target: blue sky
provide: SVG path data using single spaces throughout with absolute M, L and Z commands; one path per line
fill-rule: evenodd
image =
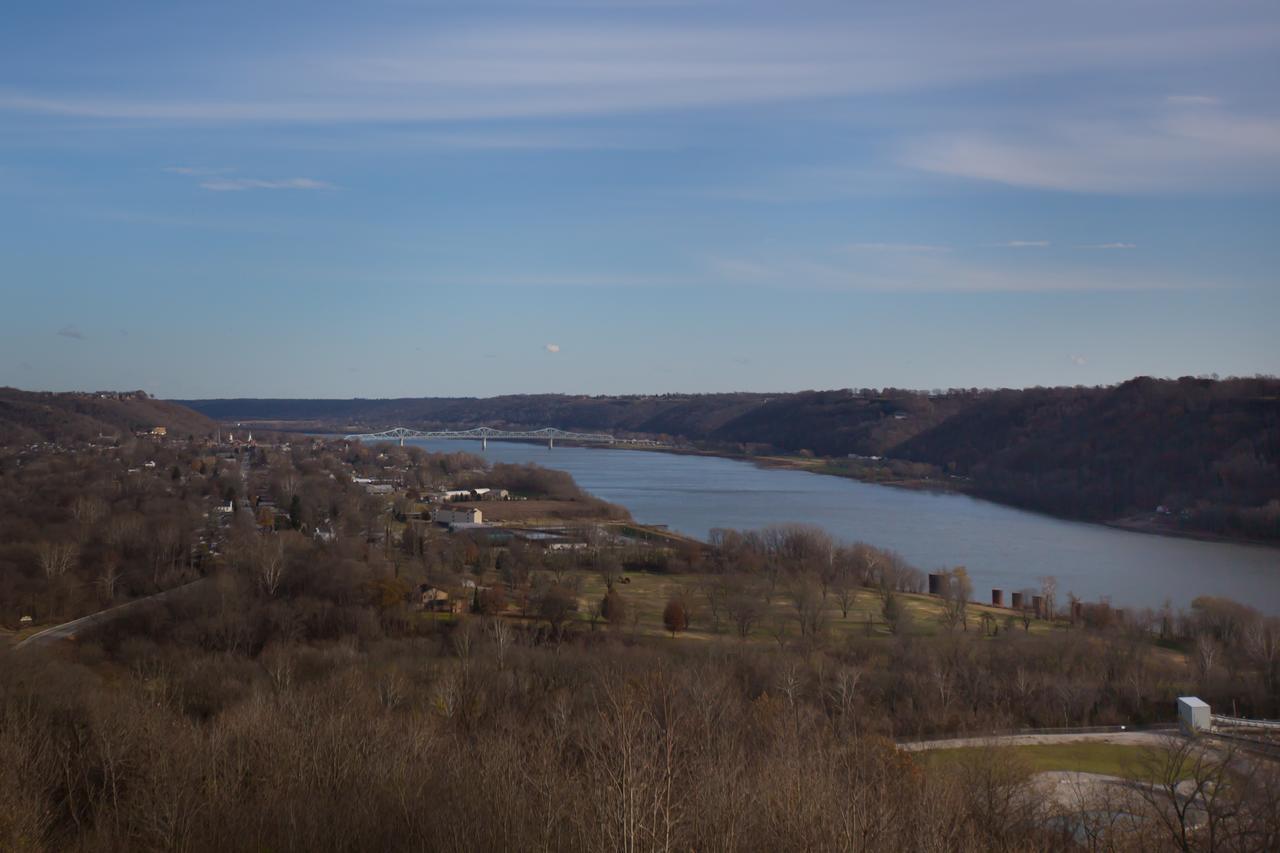
M 1274 2 L 854 3 L 646 2 L 231 2 L 211 4 L 49 2 L 6 7 L 0 42 L 0 384 L 53 389 L 141 388 L 168 397 L 478 395 L 517 392 L 626 393 L 885 386 L 928 388 L 1112 383 L 1136 375 L 1280 373 L 1280 9 Z

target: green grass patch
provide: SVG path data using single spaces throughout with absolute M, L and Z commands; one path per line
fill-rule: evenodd
M 665 634 L 661 616 L 668 598 L 674 593 L 680 593 L 691 606 L 689 637 L 713 638 L 710 614 L 698 586 L 707 576 L 691 574 L 659 574 L 640 571 L 625 572 L 628 583 L 618 585 L 617 590 L 623 597 L 630 613 L 640 617 L 638 628 L 641 634 Z M 824 606 L 824 631 L 829 640 L 837 641 L 850 635 L 864 635 L 870 619 L 872 636 L 886 638 L 892 636 L 882 616 L 882 601 L 877 591 L 865 588 L 859 590 L 847 617 L 841 611 L 836 594 L 829 595 Z M 898 598 L 911 617 L 905 632 L 915 636 L 933 636 L 946 631 L 941 622 L 943 607 L 941 600 L 933 596 L 903 593 Z M 750 639 L 756 642 L 773 642 L 772 627 L 780 620 L 789 624 L 792 637 L 796 634 L 795 611 L 786 592 L 785 584 L 781 584 Z M 1001 633 L 1012 630 L 1020 634 L 1024 631 L 1020 620 L 1011 628 L 1007 624 L 1011 612 L 972 603 L 969 608 L 969 635 L 982 635 L 981 613 L 992 612 Z M 582 608 L 578 619 L 585 621 L 588 609 L 604 595 L 605 586 L 597 574 L 587 571 L 572 571 L 580 577 Z M 1042 634 L 1056 629 L 1049 623 L 1037 620 L 1030 625 L 1030 634 Z M 727 616 L 720 636 L 735 637 Z
M 1034 772 L 1063 771 L 1092 773 L 1153 782 L 1163 769 L 1164 756 L 1150 747 L 1100 742 L 1076 742 L 1059 744 L 979 747 L 966 747 L 926 751 L 914 754 L 920 764 L 931 769 L 945 769 L 963 766 L 980 758 L 980 753 L 986 750 L 997 750 L 1023 763 Z M 1179 770 L 1179 778 L 1188 778 L 1188 769 L 1184 767 Z

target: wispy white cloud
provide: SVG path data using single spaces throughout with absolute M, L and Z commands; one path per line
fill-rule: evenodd
M 1280 185 L 1280 118 L 1193 108 L 1168 110 L 1160 115 L 1109 121 L 1069 120 L 1021 131 L 944 133 L 906 141 L 899 152 L 898 162 L 923 171 L 1024 187 L 1090 193 L 1139 193 L 1190 190 L 1256 189 Z
M 1003 242 L 991 244 L 993 247 L 1004 248 L 1045 248 L 1051 245 L 1050 241 L 1044 240 L 1012 240 Z
M 333 185 L 326 182 L 308 178 L 294 178 L 270 180 L 266 179 L 246 178 L 217 178 L 203 181 L 198 185 L 206 190 L 217 191 L 240 191 L 260 189 L 273 190 L 321 190 L 334 189 Z
M 1084 366 L 1088 363 L 1086 357 L 1081 355 L 1069 355 L 1069 361 L 1076 366 Z
M 545 351 L 552 354 L 559 353 L 561 349 L 559 345 L 554 343 L 549 343 L 544 345 Z
M 393 33 L 352 34 L 340 45 L 307 42 L 288 52 L 236 57 L 234 67 L 217 55 L 198 58 L 223 85 L 214 93 L 180 81 L 152 80 L 123 91 L 10 91 L 0 93 L 0 109 L 94 118 L 184 121 L 351 122 L 429 121 L 622 113 L 913 91 L 1040 74 L 1131 69 L 1199 57 L 1273 49 L 1280 44 L 1280 28 L 1268 19 L 1218 24 L 1186 19 L 1153 26 L 1149 16 L 1072 14 L 1046 8 L 1024 22 L 1012 21 L 1005 8 L 964 5 L 964 9 L 938 8 L 927 16 L 904 14 L 833 14 L 820 24 L 803 25 L 772 15 L 727 26 L 705 22 L 635 23 L 538 23 L 515 27 L 473 22 Z
M 73 324 L 67 324 L 55 333 L 59 336 L 79 340 L 84 340 L 86 336 L 83 333 L 78 327 Z
M 1124 242 L 1108 242 L 1106 243 L 1090 244 L 1082 245 L 1078 248 L 1097 250 L 1131 250 L 1137 248 L 1136 244 Z
M 162 167 L 162 171 L 169 173 L 190 176 L 207 176 L 227 173 L 234 170 L 227 168 L 216 168 L 196 166 L 183 166 L 175 165 Z
M 1213 106 L 1221 104 L 1222 100 L 1215 96 L 1199 94 L 1171 94 L 1166 96 L 1165 101 L 1170 104 L 1181 106 Z
M 945 254 L 899 254 L 882 256 L 874 262 L 854 263 L 852 255 L 842 255 L 844 260 L 788 256 L 773 258 L 750 257 L 742 258 L 722 257 L 709 259 L 706 268 L 709 283 L 789 289 L 848 290 L 890 292 L 1079 292 L 1175 290 L 1199 287 L 1205 283 L 1179 277 L 1110 269 L 1066 270 L 1054 267 L 1010 269 L 997 264 L 982 265 L 964 261 Z
M 941 245 L 905 243 L 861 242 L 842 247 L 847 251 L 927 253 L 951 252 L 950 247 Z

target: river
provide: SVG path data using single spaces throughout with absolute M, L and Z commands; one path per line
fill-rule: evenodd
M 815 524 L 843 542 L 861 541 L 896 551 L 922 570 L 965 565 L 973 580 L 976 599 L 987 600 L 993 586 L 1010 591 L 1039 586 L 1040 576 L 1056 576 L 1060 602 L 1071 592 L 1088 601 L 1107 596 L 1116 606 L 1158 607 L 1167 600 L 1182 608 L 1198 595 L 1223 596 L 1280 615 L 1280 549 L 1141 534 L 1029 512 L 961 495 L 901 489 L 801 471 L 763 468 L 739 460 L 642 451 L 493 442 L 482 452 L 479 441 L 419 440 L 408 442 L 435 452 L 467 451 L 497 462 L 531 462 L 569 472 L 583 488 L 602 499 L 625 506 L 639 523 L 668 525 L 672 529 L 704 540 L 712 528 L 750 529 L 791 522 Z

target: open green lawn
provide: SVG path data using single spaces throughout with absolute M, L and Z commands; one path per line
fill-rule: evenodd
M 630 582 L 616 586 L 630 612 L 639 614 L 638 632 L 648 635 L 665 634 L 661 615 L 672 594 L 683 593 L 683 598 L 692 605 L 690 630 L 681 635 L 691 639 L 706 639 L 714 636 L 712 616 L 697 586 L 706 576 L 687 574 L 656 574 L 630 571 L 626 576 Z M 874 589 L 861 589 L 847 617 L 843 615 L 835 594 L 828 596 L 825 609 L 827 633 L 835 637 L 867 633 L 869 621 L 872 636 L 888 637 L 891 633 L 881 614 L 882 601 Z M 940 620 L 943 609 L 940 601 L 932 596 L 902 594 L 900 600 L 911 617 L 908 632 L 915 635 L 933 635 L 945 630 Z M 759 641 L 774 641 L 774 625 L 781 620 L 795 635 L 795 610 L 781 584 L 770 606 L 768 617 L 760 620 L 750 638 Z M 604 581 L 593 572 L 581 571 L 581 597 L 583 605 L 579 618 L 586 622 L 588 610 L 604 596 Z M 1011 629 L 1008 625 L 1011 611 L 970 604 L 968 632 L 981 634 L 981 614 L 985 611 L 992 613 L 1001 632 L 1008 630 L 1024 631 L 1019 620 Z M 1030 633 L 1043 633 L 1056 629 L 1044 621 L 1032 621 Z M 725 615 L 720 636 L 736 636 L 730 620 Z
M 1153 750 L 1145 746 L 1114 744 L 1099 742 L 1077 742 L 1060 744 L 981 747 L 968 747 L 934 750 L 917 753 L 913 757 L 927 768 L 939 768 L 960 765 L 974 758 L 983 750 L 994 749 L 1022 761 L 1035 772 L 1058 771 L 1085 772 L 1148 781 L 1152 781 L 1164 756 L 1155 757 Z M 1179 776 L 1186 777 L 1185 769 Z

